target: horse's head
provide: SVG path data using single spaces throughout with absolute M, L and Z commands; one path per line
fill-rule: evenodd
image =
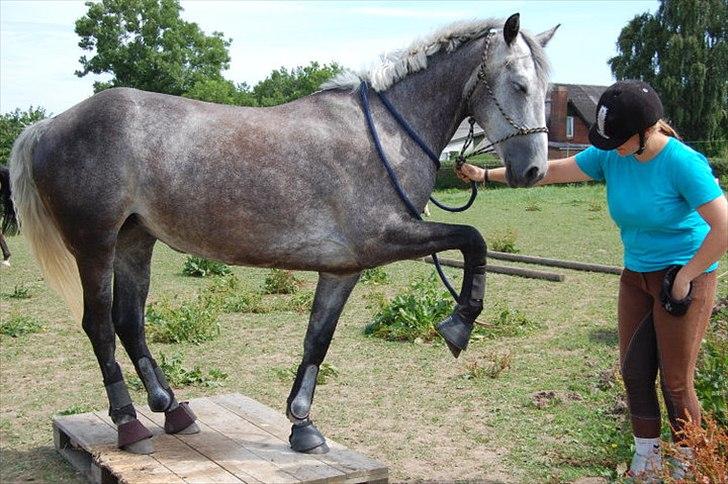
M 545 175 L 547 167 L 547 136 L 545 132 L 545 98 L 548 88 L 548 65 L 543 48 L 552 37 L 559 25 L 534 37 L 519 30 L 519 15 L 515 14 L 506 21 L 502 31 L 493 31 L 485 37 L 483 64 L 471 80 L 472 90 L 467 109 L 483 129 L 490 142 L 497 142 L 495 148 L 506 166 L 508 183 L 512 186 L 531 186 Z

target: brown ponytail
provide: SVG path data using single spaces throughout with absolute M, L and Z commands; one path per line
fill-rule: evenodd
M 677 132 L 668 122 L 663 119 L 661 119 L 655 124 L 655 128 L 661 133 L 668 136 L 682 140 L 681 136 Z

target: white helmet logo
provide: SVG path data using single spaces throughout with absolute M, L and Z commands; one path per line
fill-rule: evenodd
M 605 132 L 605 122 L 608 110 L 607 106 L 602 105 L 599 110 L 597 117 L 597 130 L 600 135 L 601 136 L 606 139 L 609 139 L 609 136 Z

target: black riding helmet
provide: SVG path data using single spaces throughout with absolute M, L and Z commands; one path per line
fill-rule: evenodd
M 645 141 L 644 134 L 646 129 L 652 126 L 663 117 L 663 107 L 659 97 L 652 87 L 646 82 L 635 80 L 617 81 L 601 95 L 596 112 L 596 121 L 589 133 L 589 140 L 592 145 L 603 150 L 611 150 L 620 146 L 636 133 L 640 135 L 640 147 L 636 154 L 642 154 Z

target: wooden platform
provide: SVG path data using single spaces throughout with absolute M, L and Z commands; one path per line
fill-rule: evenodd
M 249 482 L 281 483 L 304 482 L 339 483 L 388 482 L 388 470 L 385 466 L 328 439 L 329 453 L 321 455 L 300 454 L 292 451 L 287 443 L 291 425 L 284 416 L 259 402 L 239 394 L 231 394 L 192 400 L 189 404 L 197 416 L 201 432 L 194 435 L 166 435 L 163 430 L 163 414 L 153 413 L 146 407 L 136 407 L 139 418 L 154 434 L 155 453 L 148 455 L 137 455 L 119 450 L 116 446 L 116 429 L 106 412 L 99 412 L 53 417 L 54 446 L 72 465 L 94 483 L 112 483 L 121 482 L 136 483 Z

